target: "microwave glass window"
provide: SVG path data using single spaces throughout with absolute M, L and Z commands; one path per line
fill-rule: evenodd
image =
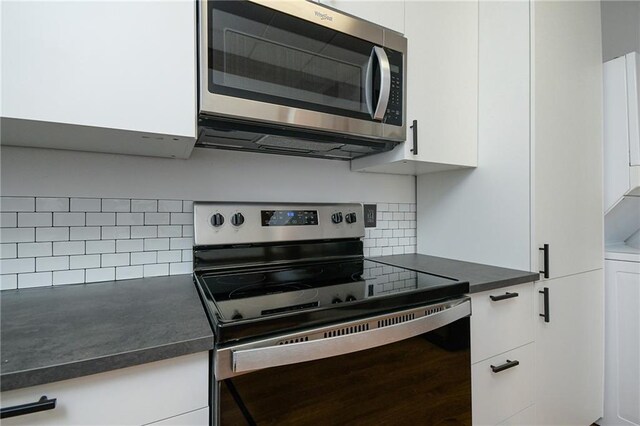
M 266 7 L 249 2 L 237 1 L 215 1 L 209 3 L 209 50 L 208 54 L 209 72 L 209 91 L 232 96 L 350 116 L 365 119 L 369 117 L 365 92 L 366 73 L 373 45 L 365 41 Z

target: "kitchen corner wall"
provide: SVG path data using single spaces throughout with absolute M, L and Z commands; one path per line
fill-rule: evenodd
M 364 243 L 366 256 L 414 253 L 416 245 L 416 209 L 413 177 L 349 172 L 349 163 L 344 162 L 203 149 L 196 149 L 189 160 L 179 160 L 27 148 L 1 147 L 1 164 L 0 209 L 2 213 L 0 270 L 2 289 L 91 282 L 190 273 L 192 268 L 192 200 L 221 201 L 355 202 L 377 203 L 377 228 L 367 228 Z

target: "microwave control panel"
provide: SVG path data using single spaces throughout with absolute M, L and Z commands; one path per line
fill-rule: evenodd
M 400 126 L 403 126 L 403 88 L 404 84 L 403 79 L 403 57 L 402 53 L 389 49 L 384 48 L 389 60 L 391 72 L 391 87 L 389 99 L 384 119 L 384 123 Z

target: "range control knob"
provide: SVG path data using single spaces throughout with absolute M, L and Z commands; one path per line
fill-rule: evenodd
M 345 301 L 348 302 L 356 301 L 356 297 L 350 294 L 346 297 Z
M 345 215 L 346 222 L 350 224 L 352 223 L 356 223 L 357 219 L 356 217 L 356 213 L 354 213 L 352 212 Z
M 211 218 L 211 224 L 215 227 L 219 227 L 223 225 L 225 220 L 223 215 L 219 213 L 215 213 Z
M 243 319 L 243 315 L 238 312 L 239 311 L 234 311 L 234 313 L 232 317 L 233 320 L 238 320 Z
M 232 225 L 237 226 L 241 226 L 244 222 L 245 220 L 243 215 L 241 214 L 243 213 L 236 213 L 231 217 L 231 221 Z
M 339 297 L 335 297 L 333 298 L 331 303 L 334 304 L 342 303 L 342 301 Z
M 331 219 L 334 224 L 338 224 L 342 222 L 343 220 L 343 216 L 341 212 L 337 212 L 337 213 L 332 214 Z

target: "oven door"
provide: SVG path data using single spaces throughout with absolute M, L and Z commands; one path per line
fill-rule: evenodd
M 453 304 L 419 308 L 425 314 L 418 317 L 415 310 L 387 315 L 368 320 L 316 330 L 310 335 L 285 336 L 262 345 L 245 348 L 239 347 L 219 350 L 215 361 L 217 377 L 214 392 L 216 405 L 214 419 L 221 425 L 257 425 L 381 424 L 471 424 L 471 384 L 469 328 L 470 303 L 467 298 Z M 316 339 L 318 330 L 324 338 Z
M 200 98 L 202 114 L 344 133 L 374 138 L 394 139 L 384 125 L 398 128 L 397 140 L 404 140 L 402 110 L 403 52 L 381 47 L 386 34 L 383 28 L 324 7 L 316 3 L 303 1 L 205 1 L 201 1 L 201 65 Z M 401 46 L 404 38 L 395 34 Z

